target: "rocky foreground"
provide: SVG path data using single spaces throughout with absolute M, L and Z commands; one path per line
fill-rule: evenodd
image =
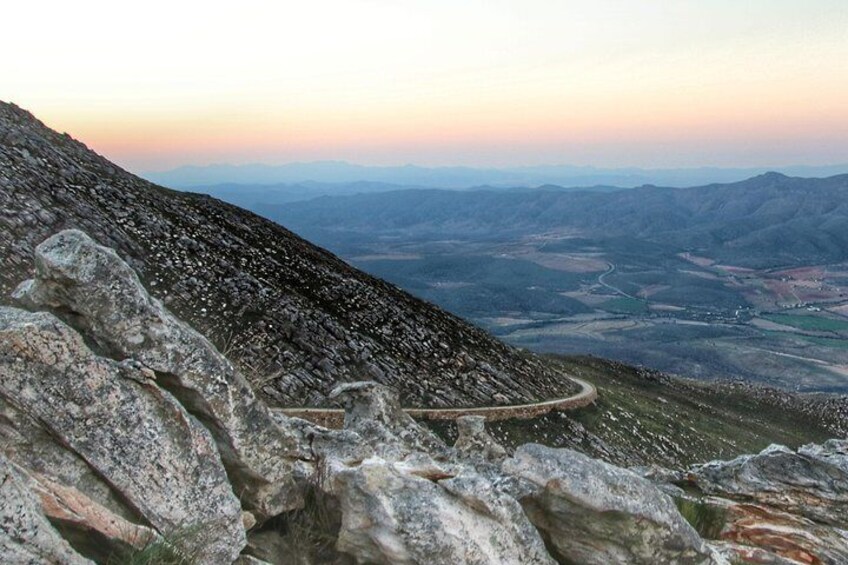
M 836 440 L 791 451 L 776 445 L 759 454 L 677 470 L 651 467 L 624 469 L 572 450 L 527 443 L 510 452 L 496 443 L 480 418 L 461 418 L 457 443 L 451 447 L 402 412 L 396 393 L 376 382 L 344 383 L 330 394 L 346 407 L 344 429 L 332 431 L 268 408 L 240 373 L 211 343 L 149 295 L 136 274 L 113 250 L 100 246 L 79 230 L 63 231 L 36 247 L 35 277 L 15 289 L 16 307 L 0 307 L 0 556 L 9 563 L 121 563 L 134 554 L 157 551 L 162 563 L 456 563 L 704 564 L 745 563 L 803 564 L 848 563 L 848 441 Z

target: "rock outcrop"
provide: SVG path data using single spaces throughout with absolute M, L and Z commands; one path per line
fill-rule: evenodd
M 233 492 L 214 443 L 208 432 L 168 393 L 153 384 L 149 375 L 130 364 L 98 357 L 88 348 L 79 334 L 48 313 L 32 313 L 0 306 L 0 397 L 41 426 L 63 446 L 79 457 L 145 521 L 164 534 L 171 534 L 188 527 L 197 527 L 201 533 L 193 537 L 191 550 L 202 556 L 222 562 L 235 560 L 245 542 L 238 501 Z
M 631 472 L 591 458 L 569 449 L 552 449 L 536 444 L 528 444 L 517 449 L 515 455 L 504 463 L 504 471 L 525 480 L 529 486 L 520 495 L 520 500 L 532 522 L 545 533 L 557 556 L 565 561 L 587 564 L 627 563 L 652 564 L 657 563 L 702 564 L 710 558 L 710 552 L 696 531 L 682 517 L 671 499 L 646 480 Z
M 265 404 L 258 401 L 246 380 L 204 337 L 176 318 L 157 300 L 150 297 L 133 270 L 112 250 L 98 245 L 79 230 L 65 230 L 41 243 L 35 250 L 36 278 L 22 284 L 15 293 L 17 299 L 33 308 L 49 308 L 66 317 L 78 326 L 106 352 L 113 357 L 133 359 L 154 372 L 158 382 L 171 390 L 212 433 L 237 492 L 243 493 L 248 507 L 265 518 L 300 505 L 296 482 L 303 474 L 300 461 L 306 457 L 298 448 L 295 436 L 272 418 Z
M 796 451 L 777 445 L 770 446 L 758 454 L 741 456 L 730 461 L 715 461 L 693 467 L 690 472 L 689 479 L 706 493 L 723 495 L 767 505 L 794 514 L 805 516 L 814 521 L 840 527 L 848 526 L 848 440 L 831 440 L 821 445 L 804 445 Z
M 90 564 L 91 562 L 77 554 L 52 526 L 43 513 L 39 502 L 26 475 L 19 470 L 0 452 L 0 556 L 5 563 L 58 563 L 70 565 Z
M 486 460 L 499 460 L 507 457 L 507 450 L 501 446 L 493 436 L 486 431 L 485 424 L 486 419 L 481 416 L 464 416 L 457 419 L 456 422 L 458 437 L 453 447 L 460 453 L 472 457 L 480 457 Z

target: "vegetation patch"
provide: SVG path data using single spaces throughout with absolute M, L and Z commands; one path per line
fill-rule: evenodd
M 848 321 L 840 320 L 818 316 L 782 314 L 772 314 L 763 316 L 763 317 L 773 322 L 809 331 L 820 331 L 839 332 L 848 331 Z
M 727 523 L 727 513 L 726 509 L 710 503 L 702 499 L 695 499 L 684 497 L 675 498 L 675 503 L 682 516 L 688 521 L 703 538 L 710 539 L 719 539 L 724 528 Z
M 601 309 L 612 312 L 617 312 L 631 314 L 638 314 L 647 312 L 648 307 L 646 301 L 623 297 L 608 300 L 599 305 Z

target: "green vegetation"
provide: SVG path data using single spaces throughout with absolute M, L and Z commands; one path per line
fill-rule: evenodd
M 818 316 L 804 315 L 780 314 L 770 314 L 763 317 L 773 322 L 809 331 L 824 331 L 837 332 L 848 331 L 848 321 L 840 320 Z
M 693 527 L 701 536 L 707 539 L 718 539 L 727 522 L 727 513 L 725 509 L 702 499 L 696 499 L 685 497 L 677 497 L 675 502 L 681 514 Z
M 804 341 L 825 347 L 840 349 L 848 349 L 848 340 L 836 338 L 829 338 L 814 336 L 800 336 Z
M 598 306 L 602 309 L 611 312 L 616 312 L 630 314 L 640 314 L 647 311 L 647 303 L 646 301 L 623 297 L 607 300 Z
M 565 372 L 584 378 L 597 386 L 600 396 L 595 405 L 566 413 L 550 413 L 533 419 L 492 422 L 489 427 L 494 436 L 508 448 L 529 442 L 540 442 L 551 446 L 577 448 L 594 456 L 623 466 L 655 464 L 671 468 L 679 468 L 713 459 L 729 459 L 744 453 L 757 453 L 772 443 L 796 447 L 808 442 L 821 442 L 833 437 L 841 437 L 848 425 L 836 411 L 823 405 L 817 397 L 800 397 L 774 390 L 735 383 L 715 384 L 674 378 L 613 362 L 588 357 L 559 357 L 550 359 Z M 454 432 L 449 425 L 431 424 L 438 433 L 451 440 Z
M 189 527 L 166 536 L 152 539 L 143 547 L 139 549 L 131 549 L 109 559 L 109 565 L 194 565 L 198 562 L 181 548 L 191 545 L 190 541 L 199 534 L 202 528 L 198 527 Z
M 341 524 L 341 516 L 336 499 L 314 488 L 307 491 L 303 508 L 289 512 L 274 518 L 255 531 L 251 531 L 248 535 L 256 541 L 255 547 L 274 547 L 273 551 L 267 554 L 258 553 L 254 556 L 274 563 L 282 555 L 286 556 L 287 563 L 297 564 L 330 563 L 345 565 L 352 562 L 349 558 L 337 552 L 335 546 Z

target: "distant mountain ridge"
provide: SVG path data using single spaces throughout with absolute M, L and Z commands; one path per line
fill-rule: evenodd
M 727 168 L 712 167 L 655 169 L 629 168 L 603 168 L 587 166 L 555 165 L 497 168 L 397 166 L 365 166 L 339 161 L 319 161 L 276 165 L 255 164 L 241 165 L 220 164 L 203 166 L 185 166 L 166 171 L 142 173 L 143 178 L 173 188 L 189 188 L 222 184 L 295 184 L 307 182 L 346 184 L 355 182 L 382 183 L 407 187 L 421 187 L 462 189 L 484 185 L 495 187 L 532 187 L 549 184 L 570 187 L 603 185 L 630 188 L 650 184 L 678 187 L 683 187 L 703 184 L 735 182 L 773 170 L 769 167 Z M 829 166 L 786 166 L 777 169 L 790 176 L 823 177 L 848 172 L 848 163 Z
M 542 230 L 564 230 L 587 237 L 637 237 L 696 252 L 704 252 L 737 265 L 761 267 L 848 260 L 848 174 L 821 179 L 796 178 L 772 172 L 738 182 L 681 189 L 651 186 L 617 191 L 574 191 L 551 189 L 516 191 L 475 191 L 409 190 L 341 197 L 325 197 L 311 201 L 258 207 L 256 211 L 320 242 L 342 232 L 392 235 L 393 230 L 424 237 L 499 237 L 538 233 Z

